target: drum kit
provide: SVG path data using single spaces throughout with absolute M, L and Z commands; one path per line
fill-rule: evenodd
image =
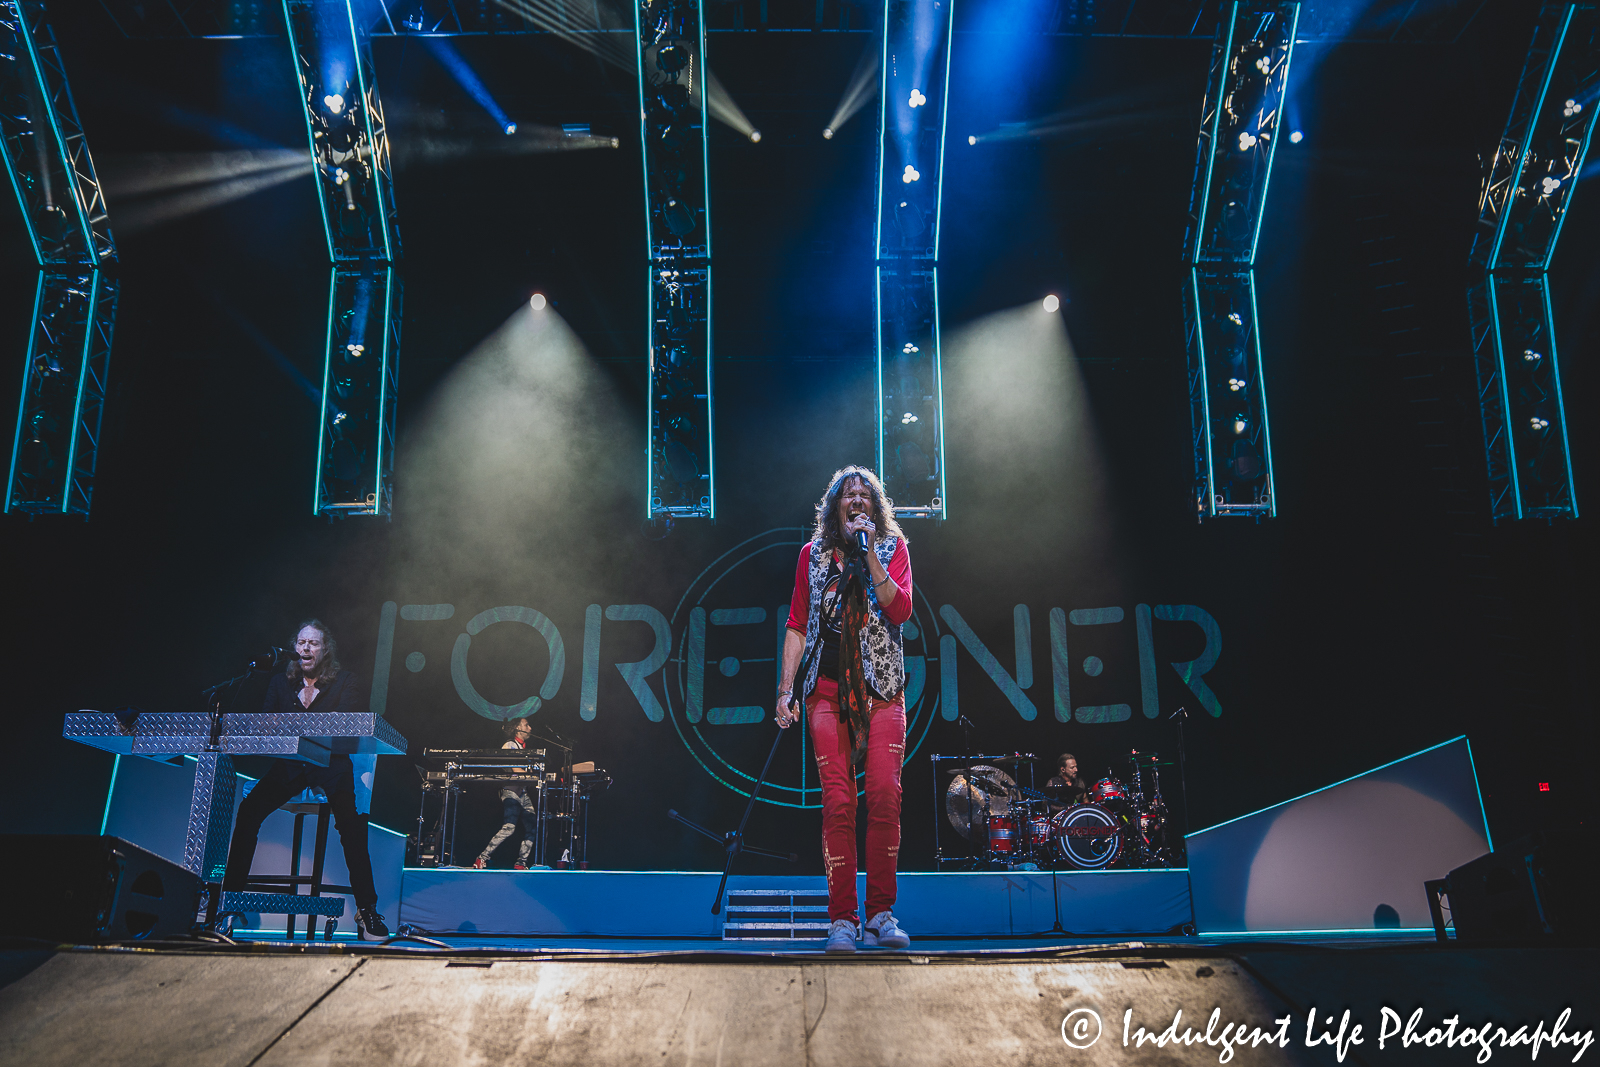
M 956 832 L 976 847 L 972 856 L 945 857 L 941 848 L 938 862 L 965 864 L 978 869 L 1030 869 L 1065 867 L 1086 870 L 1171 867 L 1181 864 L 1182 841 L 1169 839 L 1169 814 L 1160 789 L 1160 767 L 1170 765 L 1157 755 L 1134 750 L 1127 755 L 1127 780 L 1111 775 L 1095 781 L 1084 795 L 1068 795 L 1059 789 L 1043 791 L 1017 782 L 1024 768 L 1031 783 L 1036 756 L 1020 752 L 1001 756 L 934 757 L 937 762 L 960 761 L 958 766 L 943 768 L 950 781 L 943 794 L 943 811 Z

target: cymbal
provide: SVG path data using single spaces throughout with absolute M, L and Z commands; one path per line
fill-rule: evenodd
M 1022 753 L 1014 753 L 1009 755 L 993 757 L 988 757 L 993 764 L 1009 764 L 1032 763 L 1039 761 L 1037 755 Z
M 1002 771 L 991 766 L 979 765 L 972 770 L 984 772 L 970 777 L 957 776 L 950 784 L 946 792 L 946 813 L 951 823 L 962 836 L 974 842 L 987 843 L 987 824 L 989 815 L 1006 815 L 1010 813 L 1011 791 L 1015 789 L 1015 783 Z

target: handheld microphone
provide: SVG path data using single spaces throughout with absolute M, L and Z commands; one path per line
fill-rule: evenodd
M 857 546 L 861 554 L 865 556 L 870 553 L 870 543 L 868 530 L 859 530 L 856 532 Z

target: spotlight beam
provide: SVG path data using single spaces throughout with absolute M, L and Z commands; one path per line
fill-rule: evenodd
M 434 57 L 451 75 L 462 88 L 479 103 L 495 122 L 497 128 L 509 134 L 515 132 L 516 126 L 498 104 L 484 83 L 448 38 L 437 36 L 426 36 L 423 42 Z
M 826 128 L 829 132 L 828 137 L 837 132 L 876 95 L 878 85 L 879 53 L 875 43 L 869 42 L 858 59 L 854 72 Z

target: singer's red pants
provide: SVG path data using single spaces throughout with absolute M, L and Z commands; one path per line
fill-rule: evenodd
M 862 920 L 857 913 L 857 792 L 847 723 L 841 721 L 836 680 L 820 678 L 808 701 L 809 729 L 816 755 L 823 804 L 823 849 L 829 894 L 829 920 Z M 888 701 L 872 698 L 865 768 L 866 832 L 866 918 L 891 909 L 896 899 L 896 869 L 901 837 L 901 774 L 906 738 L 906 719 L 903 698 Z

